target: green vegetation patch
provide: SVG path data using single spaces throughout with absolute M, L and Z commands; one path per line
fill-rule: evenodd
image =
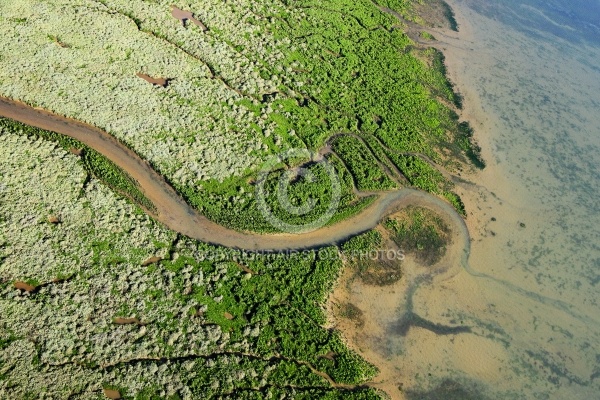
M 445 63 L 445 57 L 442 52 L 435 48 L 431 47 L 421 50 L 412 50 L 418 58 L 423 59 L 429 68 L 428 73 L 424 75 L 424 83 L 430 87 L 432 95 L 448 103 L 452 104 L 458 109 L 462 109 L 462 96 L 454 91 L 454 87 L 447 77 L 447 71 Z M 454 120 L 447 128 L 454 131 L 454 140 L 459 141 L 461 136 L 460 127 L 456 121 L 457 115 L 451 115 Z M 433 41 L 433 36 L 423 31 L 420 35 L 424 36 Z
M 420 33 L 420 37 L 427 40 L 436 40 L 434 36 L 430 33 L 426 31 L 423 31 Z
M 339 314 L 342 318 L 348 319 L 352 321 L 359 327 L 364 326 L 364 314 L 362 310 L 355 305 L 351 303 L 345 303 L 340 305 Z
M 201 0 L 183 7 L 209 28 L 205 31 L 192 23 L 183 26 L 171 14 L 170 1 L 103 0 L 88 6 L 71 7 L 67 0 L 52 0 L 43 19 L 31 13 L 30 0 L 0 6 L 9 23 L 1 29 L 7 38 L 0 48 L 3 71 L 21 71 L 24 58 L 32 69 L 16 88 L 13 77 L 0 73 L 0 93 L 76 118 L 107 130 L 148 160 L 188 201 L 218 223 L 240 230 L 273 231 L 259 217 L 248 195 L 253 191 L 249 186 L 266 159 L 294 147 L 318 149 L 333 136 L 343 132 L 378 138 L 390 151 L 423 153 L 438 163 L 443 150 L 451 149 L 453 156 L 465 163 L 478 151 L 470 138 L 466 141 L 452 105 L 460 102 L 446 78 L 441 54 L 427 49 L 424 62 L 410 39 L 398 26 L 397 18 L 385 12 L 369 0 L 338 0 L 326 3 L 309 0 L 286 2 Z M 360 188 L 381 190 L 395 186 L 361 145 L 347 141 L 339 147 Z M 415 1 L 387 1 L 379 3 L 407 17 L 417 8 Z M 363 208 L 359 202 L 348 196 L 337 215 L 347 216 Z M 138 77 L 138 73 L 170 80 L 167 88 L 155 87 Z M 90 164 L 106 175 L 115 175 L 105 162 L 91 159 Z M 49 64 L 68 79 L 47 79 Z M 324 193 L 323 182 L 316 182 L 311 194 Z M 18 50 L 17 43 L 32 43 Z M 41 59 L 40 46 L 47 51 Z
M 303 160 L 294 164 L 282 164 L 265 175 L 264 193 L 267 210 L 283 223 L 301 226 L 318 219 L 329 211 L 336 198 L 333 182 L 339 182 L 339 202 L 327 224 L 332 224 L 356 214 L 372 203 L 375 197 L 359 198 L 354 194 L 354 184 L 352 176 L 336 157 L 328 157 L 327 163 L 331 166 L 331 170 L 324 167 L 323 163 Z M 264 216 L 257 202 L 257 182 L 254 174 L 241 178 L 232 178 L 223 182 L 213 181 L 199 183 L 198 188 L 194 190 L 184 187 L 176 187 L 190 203 L 211 219 L 227 227 L 242 230 L 258 232 L 278 232 L 278 228 L 273 226 Z M 331 171 L 335 171 L 332 178 Z
M 485 168 L 485 162 L 481 155 L 481 148 L 475 143 L 473 138 L 474 132 L 473 128 L 470 126 L 468 122 L 461 122 L 459 125 L 459 134 L 457 142 L 461 149 L 465 152 L 467 156 L 475 166 L 481 169 Z
M 438 170 L 433 167 L 426 161 L 425 161 L 416 155 L 403 155 L 389 154 L 391 158 L 399 169 L 414 187 L 436 194 L 441 194 L 451 188 L 451 185 Z
M 431 266 L 437 263 L 444 255 L 450 240 L 450 231 L 447 225 L 441 218 L 431 211 L 427 209 L 414 207 L 410 207 L 386 220 L 385 226 L 391 233 L 392 239 L 404 253 L 414 255 L 417 261 L 427 266 Z
M 401 155 L 388 153 L 389 157 L 408 180 L 414 187 L 427 191 L 431 193 L 440 195 L 453 205 L 456 210 L 465 217 L 466 212 L 462 201 L 458 195 L 452 191 L 454 184 L 446 179 L 441 173 L 428 162 L 416 155 Z
M 0 158 L 3 200 L 0 204 L 0 240 L 3 260 L 0 264 L 0 356 L 1 363 L 0 398 L 66 397 L 108 389 L 117 390 L 123 398 L 264 398 L 270 396 L 294 398 L 378 399 L 376 392 L 361 385 L 376 374 L 376 369 L 346 347 L 337 332 L 325 328 L 324 303 L 342 267 L 336 247 L 314 252 L 264 254 L 246 253 L 200 243 L 166 230 L 91 177 L 82 192 L 80 186 L 87 174 L 75 156 L 56 145 L 32 136 L 2 132 L 4 157 Z M 14 286 L 18 282 L 29 282 L 39 286 L 34 292 Z M 51 212 L 61 216 L 59 224 L 48 224 L 46 216 Z
M 422 152 L 438 162 L 440 149 L 453 148 L 460 159 L 474 149 L 470 136 L 459 127 L 455 113 L 437 99 L 452 101 L 454 95 L 443 77 L 439 56 L 425 63 L 412 51 L 414 43 L 396 27 L 397 21 L 369 1 L 228 2 L 205 0 L 188 5 L 190 11 L 209 28 L 206 32 L 172 19 L 168 1 L 103 0 L 87 6 L 54 0 L 45 4 L 43 16 L 32 12 L 32 1 L 7 2 L 0 7 L 7 18 L 0 29 L 6 38 L 0 49 L 0 93 L 103 127 L 145 157 L 190 202 L 210 218 L 226 226 L 245 230 L 274 231 L 263 219 L 254 199 L 257 172 L 266 157 L 293 147 L 317 149 L 341 131 L 368 137 L 364 143 L 348 140 L 338 149 L 351 171 L 336 157 L 330 157 L 341 182 L 340 206 L 330 224 L 358 212 L 374 198 L 357 199 L 353 192 L 354 179 L 362 189 L 386 189 L 391 182 L 377 162 L 386 163 L 385 153 Z M 344 345 L 338 332 L 325 328 L 324 302 L 343 266 L 335 248 L 296 254 L 252 254 L 201 244 L 165 229 L 98 183 L 98 177 L 142 206 L 152 209 L 133 180 L 102 156 L 68 138 L 0 119 L 6 155 L 2 163 L 2 202 L 0 206 L 0 361 L 0 398 L 81 397 L 110 387 L 126 398 L 221 398 L 378 399 L 374 390 L 363 386 L 378 371 Z M 331 195 L 329 180 L 320 165 L 297 159 L 271 172 L 266 181 L 268 205 L 280 219 L 293 224 L 321 214 Z M 386 222 L 402 249 L 439 249 L 444 230 L 433 217 L 411 215 L 405 220 Z M 413 159 L 412 164 L 392 158 L 414 185 L 458 202 L 440 177 Z M 388 264 L 378 252 L 373 259 L 358 259 L 354 264 L 362 279 L 373 284 L 390 284 L 401 277 L 398 263 Z M 374 230 L 342 245 L 345 257 L 380 249 L 383 237 Z M 288 199 L 296 208 L 314 201 L 313 213 L 302 216 L 286 213 L 276 195 L 281 177 L 286 177 Z M 156 88 L 136 76 L 136 72 L 171 79 L 167 88 Z M 391 0 L 380 3 L 406 15 L 410 2 Z M 314 177 L 286 175 L 303 164 Z M 27 76 L 15 87 L 14 71 L 27 71 Z M 34 292 L 14 286 L 19 281 L 39 287 Z M 83 149 L 80 161 L 63 150 Z M 358 317 L 358 311 L 348 307 L 348 317 Z M 47 221 L 53 214 L 59 216 L 57 224 Z M 48 75 L 49 67 L 61 73 Z
M 391 179 L 382 169 L 368 147 L 359 139 L 355 137 L 346 135 L 335 138 L 333 145 L 333 149 L 337 155 L 341 158 L 348 167 L 355 180 L 357 189 L 363 191 L 367 191 L 386 190 L 394 188 L 397 186 Z
M 391 248 L 385 245 L 385 241 L 381 234 L 378 230 L 371 230 L 371 231 L 355 237 L 346 242 L 341 246 L 343 255 L 350 267 L 355 270 L 355 277 L 361 279 L 364 283 L 369 285 L 384 286 L 390 285 L 400 280 L 402 276 L 401 263 L 404 258 L 403 253 L 399 250 Z

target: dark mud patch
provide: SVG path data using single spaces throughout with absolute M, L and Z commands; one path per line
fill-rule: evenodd
M 451 380 L 445 380 L 436 388 L 430 391 L 423 392 L 411 391 L 406 391 L 406 398 L 409 400 L 488 400 L 489 398 L 485 396 L 477 390 L 467 388 L 455 381 Z
M 361 280 L 364 284 L 372 286 L 389 286 L 399 281 L 402 277 L 402 262 L 404 258 L 403 254 L 389 238 L 389 233 L 381 227 L 364 234 L 356 237 L 348 241 L 341 246 L 344 257 L 355 272 L 352 279 L 357 278 Z
M 358 270 L 357 275 L 366 285 L 383 286 L 388 286 L 393 284 L 400 280 L 402 277 L 401 267 L 398 261 L 382 258 L 375 260 L 363 261 L 358 264 Z
M 362 327 L 364 324 L 364 314 L 362 310 L 355 305 L 351 303 L 345 303 L 340 305 L 339 315 L 343 318 L 353 321 L 357 327 Z
M 450 29 L 457 32 L 458 30 L 458 24 L 456 20 L 454 12 L 448 3 L 442 0 L 436 0 L 420 3 L 416 3 L 415 6 L 416 13 L 421 16 L 427 26 L 438 28 Z
M 113 324 L 118 325 L 135 325 L 142 326 L 147 324 L 142 322 L 137 318 L 135 317 L 130 318 L 118 317 L 113 319 Z
M 51 285 L 63 283 L 71 280 L 75 276 L 74 274 L 66 277 L 57 277 L 50 281 L 38 284 L 39 283 L 34 283 L 22 281 L 17 281 L 13 282 L 14 288 L 23 292 L 26 292 L 30 294 L 36 294 L 42 289 L 46 287 Z
M 451 326 L 435 323 L 425 319 L 412 312 L 408 312 L 399 320 L 390 327 L 390 332 L 404 337 L 407 335 L 411 327 L 417 327 L 428 330 L 437 335 L 453 335 L 463 333 L 471 333 L 471 327 L 465 326 Z

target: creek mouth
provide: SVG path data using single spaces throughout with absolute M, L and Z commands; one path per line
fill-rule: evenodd
M 352 237 L 374 228 L 385 216 L 410 205 L 427 207 L 450 217 L 455 225 L 459 227 L 465 243 L 468 243 L 468 232 L 464 221 L 451 205 L 439 198 L 425 192 L 409 188 L 404 188 L 394 191 L 382 192 L 374 202 L 359 214 L 330 226 L 323 227 L 311 232 L 297 233 L 262 234 L 247 232 L 241 232 L 226 228 L 201 215 L 194 209 L 144 160 L 133 151 L 109 134 L 93 126 L 67 118 L 5 98 L 0 98 L 0 115 L 31 126 L 61 134 L 77 140 L 101 154 L 124 171 L 137 182 L 142 193 L 154 206 L 156 211 L 144 210 L 151 216 L 172 230 L 206 243 L 242 250 L 272 252 L 292 250 L 312 250 L 339 244 Z
M 0 115 L 34 127 L 58 133 L 76 139 L 104 156 L 128 174 L 137 182 L 142 193 L 155 207 L 156 211 L 144 210 L 152 217 L 174 231 L 208 244 L 249 252 L 273 253 L 291 251 L 314 250 L 343 243 L 350 238 L 375 228 L 383 218 L 408 206 L 424 207 L 447 217 L 451 227 L 456 233 L 460 249 L 451 263 L 453 268 L 461 268 L 471 276 L 490 281 L 511 291 L 565 312 L 586 323 L 596 323 L 596 319 L 580 313 L 566 302 L 523 289 L 512 283 L 475 270 L 469 263 L 471 239 L 465 222 L 452 205 L 429 193 L 410 188 L 382 192 L 374 202 L 358 214 L 332 225 L 323 227 L 311 232 L 292 234 L 288 233 L 268 234 L 235 231 L 213 222 L 193 209 L 150 165 L 133 151 L 109 134 L 93 126 L 15 101 L 0 96 Z

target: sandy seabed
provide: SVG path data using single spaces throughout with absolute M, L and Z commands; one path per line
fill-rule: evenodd
M 600 73 L 590 67 L 600 56 L 597 48 L 575 45 L 543 36 L 535 38 L 476 12 L 463 2 L 452 1 L 461 32 L 431 30 L 446 58 L 449 76 L 465 99 L 461 119 L 471 122 L 487 163 L 485 170 L 462 176 L 472 183 L 456 187 L 468 210 L 467 224 L 470 236 L 470 258 L 463 266 L 458 256 L 449 254 L 440 264 L 452 264 L 428 274 L 409 259 L 404 266 L 405 278 L 393 286 L 378 289 L 350 279 L 347 271 L 331 300 L 331 308 L 348 301 L 364 311 L 364 326 L 340 318 L 331 322 L 344 332 L 349 344 L 383 371 L 372 384 L 395 398 L 444 399 L 596 399 L 600 396 L 600 319 L 598 315 L 600 250 L 598 245 L 600 218 L 596 196 L 600 193 L 598 159 L 600 118 L 594 110 L 600 91 Z M 468 326 L 469 332 L 446 334 L 418 325 L 400 333 L 394 329 L 409 311 L 437 326 Z

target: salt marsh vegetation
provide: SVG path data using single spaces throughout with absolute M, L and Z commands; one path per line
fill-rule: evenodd
M 324 154 L 336 170 L 342 185 L 340 207 L 331 222 L 339 221 L 365 208 L 374 198 L 357 195 L 357 190 L 393 190 L 400 182 L 443 196 L 459 208 L 463 206 L 442 174 L 415 154 L 426 156 L 434 164 L 447 165 L 449 154 L 465 167 L 476 153 L 471 134 L 457 119 L 458 96 L 442 73 L 443 60 L 434 50 L 418 49 L 394 16 L 382 12 L 371 1 L 289 2 L 254 0 L 176 2 L 175 7 L 198 21 L 184 24 L 172 15 L 171 1 L 79 0 L 27 0 L 0 3 L 0 95 L 89 123 L 109 132 L 151 164 L 192 205 L 220 224 L 242 230 L 274 231 L 258 212 L 253 194 L 257 171 L 266 158 L 296 146 L 317 151 L 334 136 L 341 135 L 331 154 Z M 336 247 L 299 254 L 250 256 L 190 240 L 159 225 L 135 206 L 152 208 L 132 180 L 102 157 L 58 136 L 2 120 L 0 129 L 0 277 L 0 396 L 24 398 L 93 398 L 108 394 L 131 398 L 301 398 L 378 399 L 378 392 L 363 385 L 374 377 L 378 370 L 347 348 L 337 331 L 325 328 L 324 302 L 343 266 Z M 320 165 L 308 165 L 315 181 L 296 179 L 288 188 L 294 207 L 316 198 L 316 215 L 332 194 Z M 406 17 L 415 16 L 410 2 L 392 0 L 379 2 Z M 402 277 L 396 265 L 375 278 L 389 285 Z M 280 176 L 297 165 L 288 164 L 270 173 L 267 185 L 274 188 Z M 99 182 L 98 177 L 131 200 L 133 204 Z M 283 213 L 270 198 L 275 213 Z
M 0 323 L 0 396 L 16 398 L 97 398 L 104 389 L 115 390 L 126 398 L 219 396 L 225 398 L 255 398 L 259 396 L 279 396 L 299 398 L 377 398 L 374 391 L 357 386 L 374 375 L 375 369 L 346 348 L 337 334 L 322 327 L 326 319 L 322 306 L 342 265 L 335 249 L 329 249 L 327 257 L 312 253 L 274 257 L 245 255 L 195 242 L 165 229 L 87 174 L 79 158 L 52 142 L 3 130 L 0 163 L 0 224 L 1 228 L 0 305 L 3 317 Z M 59 223 L 48 222 L 49 215 L 57 216 Z
M 443 59 L 433 50 L 420 49 L 403 31 L 396 17 L 380 10 L 371 1 L 337 1 L 327 5 L 308 1 L 290 3 L 259 0 L 238 0 L 226 3 L 210 0 L 174 5 L 204 24 L 183 24 L 171 14 L 171 3 L 115 0 L 27 1 L 1 5 L 0 82 L 0 94 L 90 123 L 114 135 L 151 163 L 191 204 L 215 220 L 232 228 L 247 229 L 240 221 L 254 219 L 254 208 L 239 193 L 232 194 L 231 188 L 244 188 L 267 157 L 293 147 L 320 148 L 330 137 L 343 132 L 375 137 L 394 152 L 419 152 L 442 164 L 449 153 L 466 164 L 472 153 L 473 141 L 462 133 L 454 107 L 459 105 L 459 97 L 443 75 Z M 384 1 L 381 6 L 395 9 L 402 17 L 416 14 L 410 1 Z M 339 213 L 346 216 L 358 210 L 356 199 L 350 199 Z M 160 77 L 169 83 L 166 87 L 150 84 L 137 76 Z M 378 187 L 389 188 L 393 186 L 380 170 Z M 233 219 L 222 216 L 224 207 L 243 217 Z

